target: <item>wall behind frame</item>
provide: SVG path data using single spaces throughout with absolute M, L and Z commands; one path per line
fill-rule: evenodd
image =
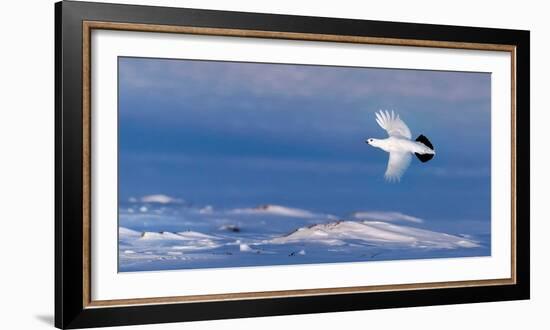
M 532 236 L 532 300 L 526 301 L 399 309 L 215 321 L 135 327 L 127 327 L 123 329 L 279 329 L 304 327 L 322 329 L 332 329 L 344 326 L 350 329 L 380 328 L 395 329 L 403 328 L 429 330 L 449 329 L 518 328 L 542 329 L 548 324 L 544 313 L 550 303 L 550 267 L 547 261 L 550 206 L 546 197 L 550 180 L 550 156 L 547 152 L 547 124 L 550 120 L 550 102 L 547 96 L 548 85 L 546 77 L 550 76 L 550 65 L 547 60 L 550 49 L 546 36 L 550 33 L 550 24 L 546 19 L 544 2 L 526 1 L 520 2 L 488 0 L 484 2 L 465 0 L 445 3 L 433 0 L 372 2 L 347 0 L 331 2 L 279 0 L 275 1 L 171 0 L 112 1 L 115 2 L 302 15 L 493 27 L 531 30 L 531 100 L 532 204 L 531 226 Z M 4 309 L 2 324 L 6 329 L 53 329 L 53 301 L 54 149 L 54 123 L 53 92 L 54 57 L 53 0 L 30 0 L 23 2 L 7 2 L 0 5 L 0 26 L 2 46 L 0 53 L 0 79 L 2 90 L 0 101 L 0 220 L 2 267 L 0 290 L 3 294 Z

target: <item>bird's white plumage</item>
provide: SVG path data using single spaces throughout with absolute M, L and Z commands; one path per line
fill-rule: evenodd
M 405 171 L 408 167 L 411 161 L 412 155 L 410 152 L 389 152 L 389 158 L 386 171 L 384 176 L 386 180 L 391 181 L 399 181 L 401 177 Z
M 389 137 L 385 139 L 368 139 L 367 143 L 374 147 L 379 148 L 389 153 L 389 158 L 385 174 L 386 181 L 399 181 L 411 162 L 412 154 L 435 154 L 435 151 L 421 142 L 411 140 L 412 136 L 410 129 L 400 117 L 392 111 L 390 112 L 381 110 L 376 114 L 376 122 L 388 133 Z
M 376 113 L 376 120 L 379 126 L 383 128 L 387 132 L 390 137 L 398 137 L 405 138 L 410 140 L 412 136 L 410 130 L 406 124 L 400 119 L 399 115 L 395 115 L 393 109 L 390 114 L 390 112 L 381 110 L 379 113 Z

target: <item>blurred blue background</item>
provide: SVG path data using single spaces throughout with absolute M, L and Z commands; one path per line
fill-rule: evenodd
M 180 197 L 193 203 L 223 207 L 242 207 L 266 203 L 287 205 L 345 216 L 349 212 L 367 209 L 399 211 L 429 220 L 431 228 L 456 230 L 464 227 L 477 232 L 490 233 L 490 73 L 475 73 L 271 64 L 137 58 L 120 57 L 119 62 L 119 189 L 121 202 L 132 196 L 159 193 Z M 394 109 L 409 126 L 414 137 L 424 133 L 434 144 L 438 155 L 430 162 L 422 165 L 415 158 L 399 184 L 388 184 L 383 178 L 388 154 L 363 143 L 366 137 L 386 137 L 386 133 L 376 124 L 373 113 L 379 109 Z

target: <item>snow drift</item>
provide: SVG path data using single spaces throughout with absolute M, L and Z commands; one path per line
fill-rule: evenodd
M 412 227 L 402 226 L 376 221 L 365 221 L 361 222 L 349 221 L 339 221 L 326 224 L 319 224 L 307 227 L 303 227 L 285 236 L 274 238 L 269 242 L 277 244 L 283 244 L 300 242 L 309 243 L 320 243 L 330 245 L 363 244 L 388 247 L 432 248 L 445 249 L 478 247 L 479 245 L 475 242 L 462 237 Z
M 309 218 L 330 217 L 330 215 L 318 214 L 314 213 L 310 211 L 301 209 L 269 204 L 265 204 L 252 208 L 235 209 L 228 212 L 231 214 L 239 214 L 262 215 L 271 215 L 287 217 L 302 218 Z

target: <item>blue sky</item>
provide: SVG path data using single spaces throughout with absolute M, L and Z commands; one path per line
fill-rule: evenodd
M 456 232 L 467 230 L 487 234 L 490 228 L 490 73 L 475 73 L 226 62 L 132 58 L 119 58 L 119 199 L 125 202 L 129 197 L 160 193 L 184 199 L 196 205 L 214 205 L 221 208 L 250 207 L 260 204 L 277 204 L 342 215 L 361 210 L 398 211 L 425 219 L 431 228 Z M 380 109 L 394 109 L 409 126 L 414 137 L 424 133 L 438 150 L 434 160 L 423 164 L 414 158 L 400 183 L 386 183 L 383 178 L 388 154 L 364 144 L 365 137 L 386 138 L 386 133 L 376 124 L 374 113 Z

